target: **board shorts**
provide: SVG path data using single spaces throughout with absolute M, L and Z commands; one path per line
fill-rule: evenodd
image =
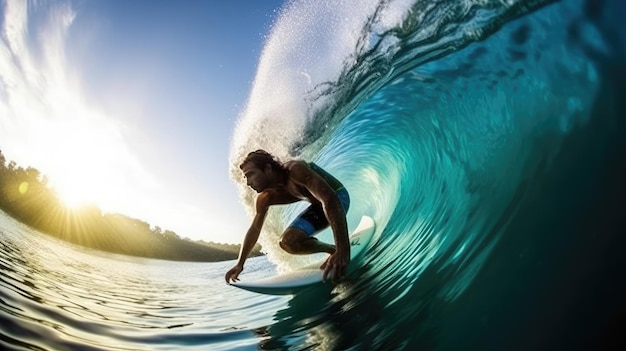
M 321 230 L 326 228 L 329 224 L 323 209 L 321 203 L 316 204 L 312 204 L 301 213 L 289 224 L 288 228 L 296 228 L 305 232 L 309 237 L 312 236 Z M 347 189 L 343 188 L 343 187 L 335 191 L 344 210 L 344 213 L 347 213 L 350 203 L 350 197 Z

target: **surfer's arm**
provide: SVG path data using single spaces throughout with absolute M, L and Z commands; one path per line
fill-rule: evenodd
M 238 275 L 243 271 L 244 263 L 257 242 L 271 201 L 271 194 L 267 193 L 261 193 L 257 199 L 256 204 L 256 213 L 251 225 L 246 233 L 246 234 L 242 243 L 238 259 L 236 265 L 230 270 L 226 274 L 225 278 L 227 283 L 238 280 Z

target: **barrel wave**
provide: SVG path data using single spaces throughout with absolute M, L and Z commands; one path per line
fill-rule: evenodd
M 294 2 L 283 11 L 264 50 L 250 99 L 235 134 L 232 151 L 233 178 L 241 184 L 243 202 L 252 208 L 253 194 L 247 191 L 236 166 L 248 151 L 263 147 L 281 157 L 312 159 L 340 178 L 354 199 L 347 217 L 352 228 L 363 213 L 372 216 L 378 224 L 379 242 L 359 263 L 359 279 L 336 286 L 334 301 L 317 301 L 332 311 L 321 316 L 310 310 L 312 295 L 293 297 L 290 322 L 276 324 L 270 345 L 280 345 L 295 334 L 301 336 L 297 343 L 341 349 L 356 345 L 361 349 L 513 349 L 539 349 L 556 345 L 577 347 L 608 336 L 617 319 L 608 318 L 606 310 L 589 308 L 608 294 L 604 307 L 624 313 L 624 304 L 616 299 L 625 286 L 609 277 L 624 265 L 611 243 L 624 242 L 615 223 L 624 191 L 618 164 L 624 164 L 623 124 L 624 52 L 624 27 L 617 14 L 625 12 L 620 1 L 506 1 L 374 2 L 354 4 L 310 1 Z M 293 206 L 274 211 L 261 241 L 270 259 L 283 270 L 303 263 L 281 251 L 277 245 L 279 234 L 300 208 Z M 564 321 L 562 313 L 572 308 L 586 316 L 586 321 Z M 311 330 L 334 330 L 332 341 L 311 338 Z M 576 337 L 564 337 L 574 324 L 586 331 Z M 307 324 L 307 332 L 298 332 L 293 320 Z M 592 321 L 606 317 L 602 328 Z M 333 240 L 328 231 L 320 238 Z

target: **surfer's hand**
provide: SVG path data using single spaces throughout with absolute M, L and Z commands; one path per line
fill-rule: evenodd
M 234 282 L 239 281 L 238 276 L 243 270 L 243 266 L 239 265 L 236 265 L 228 271 L 225 275 L 225 279 L 227 284 L 230 284 L 231 280 Z
M 325 262 L 320 266 L 320 269 L 324 270 L 322 278 L 324 282 L 328 278 L 333 282 L 337 282 L 345 273 L 346 268 L 349 262 L 349 254 L 344 254 L 341 252 L 337 251 L 329 256 Z

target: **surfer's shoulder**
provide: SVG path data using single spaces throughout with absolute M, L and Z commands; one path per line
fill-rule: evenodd
M 300 160 L 292 160 L 287 162 L 283 165 L 285 169 L 289 172 L 289 178 L 293 180 L 302 180 L 308 178 L 312 171 L 307 162 Z
M 299 168 L 303 167 L 308 168 L 308 163 L 302 160 L 290 160 L 284 163 L 283 162 L 283 167 L 288 170 L 290 171 L 294 168 L 298 169 Z

